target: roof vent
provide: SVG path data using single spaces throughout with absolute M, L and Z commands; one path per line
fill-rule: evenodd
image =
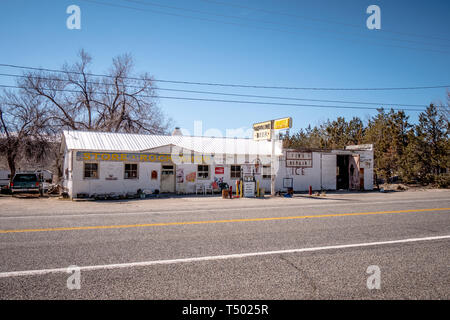
M 179 127 L 175 127 L 175 128 L 172 133 L 172 136 L 181 136 L 183 135 Z

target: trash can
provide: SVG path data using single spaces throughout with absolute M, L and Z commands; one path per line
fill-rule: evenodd
M 264 188 L 260 188 L 260 197 L 264 197 L 265 193 L 265 189 Z
M 222 197 L 223 199 L 227 199 L 229 196 L 229 190 L 227 189 L 223 189 L 222 192 Z

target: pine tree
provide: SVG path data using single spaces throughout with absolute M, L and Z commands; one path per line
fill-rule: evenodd
M 419 167 L 418 177 L 423 182 L 428 183 L 435 182 L 438 175 L 446 170 L 450 166 L 449 157 L 449 125 L 442 114 L 439 114 L 438 110 L 434 104 L 431 104 L 426 110 L 419 115 L 419 122 L 415 128 L 415 132 L 417 139 L 417 147 L 420 151 Z
M 388 125 L 388 117 L 383 108 L 378 109 L 378 114 L 370 119 L 369 120 L 365 133 L 364 139 L 365 143 L 369 143 L 374 145 L 374 172 L 377 178 L 389 178 L 392 174 L 392 161 L 389 160 L 392 158 L 393 151 L 389 142 Z

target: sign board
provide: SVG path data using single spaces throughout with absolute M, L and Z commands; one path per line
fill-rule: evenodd
M 243 184 L 243 191 L 244 197 L 254 197 L 255 195 L 255 182 L 244 182 Z
M 301 168 L 312 168 L 312 152 L 289 151 L 288 151 L 286 153 L 286 167 Z
M 288 129 L 292 127 L 292 119 L 293 118 L 289 117 L 279 119 L 267 121 L 259 123 L 255 123 L 253 126 L 253 138 L 255 141 L 264 140 L 271 140 L 272 130 L 277 130 Z
M 249 175 L 253 175 L 254 173 L 254 165 L 247 163 L 245 164 L 243 164 L 242 167 L 243 174 L 244 176 Z
M 283 178 L 283 187 L 286 188 L 293 188 L 293 178 Z
M 170 154 L 139 153 L 122 153 L 100 152 L 90 152 L 78 151 L 76 154 L 76 161 L 108 161 L 131 162 L 159 162 L 163 163 L 168 162 L 172 162 L 172 155 Z M 181 155 L 177 160 L 181 162 L 196 163 L 207 163 L 211 161 L 212 156 L 208 155 Z
M 224 167 L 215 167 L 215 174 L 222 175 L 224 174 Z
M 262 140 L 270 140 L 271 138 L 272 121 L 267 121 L 265 122 L 257 123 L 253 124 L 253 138 L 255 141 Z
M 288 129 L 292 127 L 292 119 L 291 117 L 287 117 L 287 118 L 278 119 L 273 121 L 273 129 L 276 130 Z

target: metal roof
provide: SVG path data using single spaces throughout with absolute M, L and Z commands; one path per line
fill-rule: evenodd
M 185 136 L 170 136 L 141 134 L 119 133 L 84 131 L 75 131 L 63 130 L 63 142 L 68 150 L 85 150 L 106 151 L 137 152 L 150 151 L 150 149 L 171 145 L 205 154 L 244 154 L 267 155 L 271 155 L 271 142 L 267 141 L 255 141 L 250 139 L 234 138 L 201 137 Z M 275 145 L 275 155 L 282 155 L 281 145 L 281 141 L 277 141 Z

